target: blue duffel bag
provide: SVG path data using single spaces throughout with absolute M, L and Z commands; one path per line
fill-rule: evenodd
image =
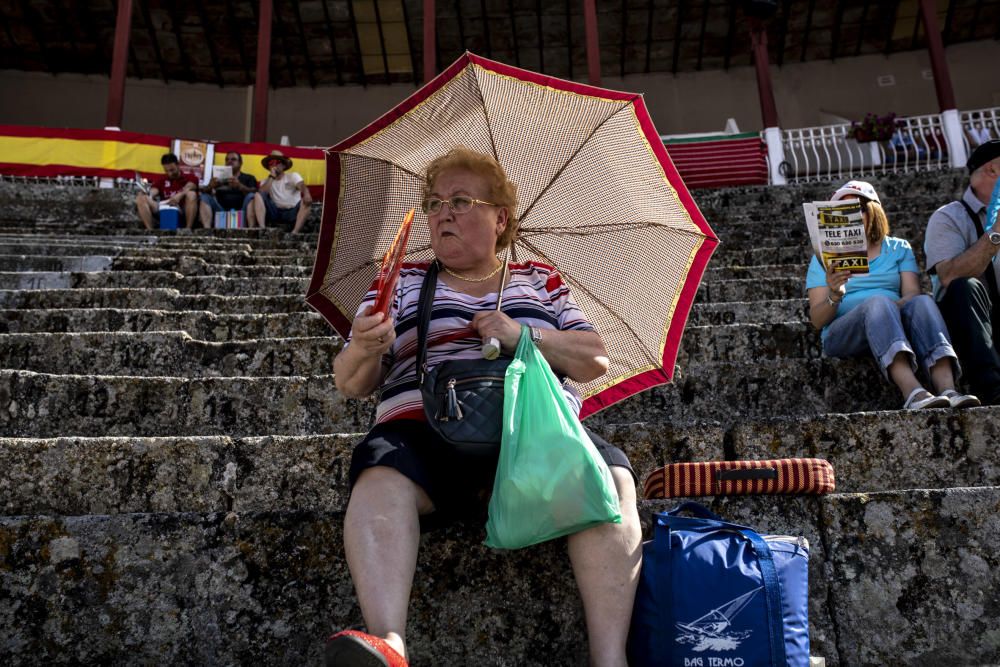
M 745 667 L 774 666 L 806 667 L 809 663 L 808 605 L 808 543 L 801 537 L 762 536 L 746 527 L 726 522 L 700 504 L 687 501 L 672 510 L 655 515 L 654 538 L 644 544 L 642 572 L 636 596 L 629 639 L 629 664 L 635 667 Z M 696 517 L 678 516 L 686 510 Z

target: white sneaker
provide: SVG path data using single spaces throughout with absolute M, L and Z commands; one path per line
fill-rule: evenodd
M 961 394 L 954 389 L 948 389 L 941 393 L 939 397 L 947 398 L 951 408 L 957 408 L 976 407 L 982 405 L 977 396 L 969 394 Z
M 922 387 L 918 387 L 913 390 L 904 403 L 903 408 L 907 410 L 915 410 L 935 408 L 951 407 L 950 399 L 944 396 L 936 396 Z

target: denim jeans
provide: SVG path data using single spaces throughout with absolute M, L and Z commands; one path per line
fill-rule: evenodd
M 200 200 L 209 206 L 212 213 L 213 219 L 215 213 L 222 212 L 225 210 L 215 197 L 213 195 L 206 193 L 202 193 L 200 196 Z M 245 194 L 241 208 L 244 220 L 246 220 L 246 215 L 247 207 L 253 199 L 255 192 Z
M 947 327 L 932 297 L 922 294 L 911 299 L 901 308 L 891 299 L 885 296 L 873 296 L 830 324 L 823 342 L 823 352 L 830 357 L 858 357 L 870 352 L 878 362 L 884 377 L 887 377 L 887 368 L 899 352 L 907 352 L 912 370 L 916 373 L 918 365 L 927 370 L 943 357 L 952 358 L 956 380 L 961 372 Z

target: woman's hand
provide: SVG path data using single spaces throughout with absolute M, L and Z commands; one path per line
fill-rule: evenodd
M 393 320 L 380 313 L 370 315 L 371 307 L 369 305 L 361 316 L 355 318 L 352 328 L 351 346 L 357 345 L 371 356 L 381 356 L 387 352 L 396 338 Z
M 842 299 L 846 292 L 846 281 L 851 277 L 851 272 L 846 270 L 837 271 L 831 266 L 827 269 L 826 276 L 826 280 L 830 293 L 831 298 L 838 301 L 837 296 Z
M 502 350 L 509 354 L 513 354 L 517 347 L 521 333 L 521 324 L 515 321 L 501 311 L 492 310 L 477 312 L 470 324 L 479 334 L 484 341 L 493 336 L 500 341 Z

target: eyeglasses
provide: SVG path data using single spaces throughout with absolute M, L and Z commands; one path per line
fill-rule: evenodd
M 481 200 L 466 196 L 456 195 L 447 200 L 443 200 L 436 198 L 431 198 L 425 199 L 422 203 L 422 211 L 427 215 L 433 215 L 440 212 L 444 204 L 448 204 L 452 212 L 456 214 L 463 214 L 469 211 L 477 204 L 492 206 L 500 206 L 487 201 Z

